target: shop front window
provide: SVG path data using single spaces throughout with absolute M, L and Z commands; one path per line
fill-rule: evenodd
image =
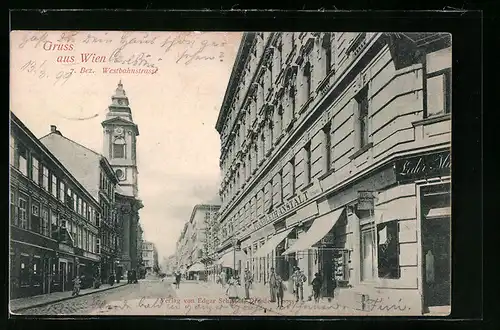
M 378 245 L 377 243 L 378 274 L 378 278 L 385 278 L 396 279 L 400 277 L 399 257 L 399 253 L 398 220 L 388 222 L 377 225 L 377 231 L 378 235 L 377 239 Z
M 361 236 L 361 281 L 369 281 L 374 279 L 375 273 L 375 264 L 374 241 L 374 233 L 373 228 L 369 228 L 362 231 Z
M 41 261 L 40 257 L 35 257 L 33 258 L 32 273 L 32 282 L 34 286 L 38 286 L 41 285 L 42 273 L 41 265 Z
M 20 285 L 23 286 L 28 286 L 29 284 L 29 272 L 30 274 L 29 267 L 29 256 L 24 255 L 20 255 Z

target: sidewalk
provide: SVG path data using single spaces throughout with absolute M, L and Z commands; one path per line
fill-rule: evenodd
M 269 287 L 262 284 L 256 283 L 250 291 L 250 300 L 244 300 L 244 287 L 238 287 L 238 292 L 239 300 L 248 304 L 267 310 L 267 315 L 271 315 L 276 314 L 286 316 L 286 315 L 303 316 L 380 316 L 397 315 L 401 316 L 414 315 L 420 315 L 408 310 L 398 310 L 398 306 L 394 305 L 388 306 L 378 301 L 373 301 L 371 305 L 365 310 L 358 309 L 357 305 L 338 296 L 332 299 L 322 298 L 318 303 L 308 299 L 306 292 L 304 292 L 304 301 L 297 302 L 293 293 L 288 290 L 284 292 L 284 297 L 283 308 L 277 308 L 277 302 L 270 302 L 270 298 Z M 190 294 L 190 297 L 209 297 L 217 299 L 220 297 L 227 298 L 225 294 L 225 288 L 222 288 L 220 284 L 202 282 L 203 290 L 198 289 Z
M 10 300 L 10 311 L 15 312 L 31 308 L 44 306 L 50 304 L 67 300 L 91 294 L 93 293 L 105 291 L 127 285 L 126 280 L 125 282 L 121 281 L 121 282 L 112 286 L 108 284 L 102 284 L 99 289 L 90 288 L 81 290 L 79 296 L 72 296 L 72 291 L 56 292 L 48 294 L 27 297 Z

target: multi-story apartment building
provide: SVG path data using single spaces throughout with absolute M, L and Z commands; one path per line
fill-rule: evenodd
M 332 296 L 334 291 L 357 304 L 361 299 L 382 297 L 388 305 L 404 301 L 408 309 L 424 311 L 435 305 L 450 305 L 450 237 L 451 57 L 450 36 L 446 34 L 322 33 L 244 33 L 216 126 L 221 138 L 220 166 L 222 171 L 219 252 L 222 259 L 232 255 L 253 272 L 256 283 L 265 283 L 270 268 L 274 267 L 283 278 L 289 279 L 294 266 L 299 266 L 307 276 L 305 290 L 308 295 L 314 273 L 319 272 L 323 280 L 322 296 Z M 232 249 L 241 250 L 239 257 Z
M 100 230 L 98 242 L 99 251 L 101 255 L 100 273 L 102 281 L 107 283 L 108 279 L 111 274 L 115 273 L 121 253 L 120 249 L 121 243 L 121 225 L 117 215 L 118 214 L 115 205 L 115 188 L 118 180 L 106 157 L 64 136 L 55 126 L 51 126 L 51 132 L 40 140 L 60 161 L 90 193 L 98 201 L 102 211 L 100 219 Z
M 210 280 L 215 281 L 219 270 L 219 268 L 217 264 L 218 258 L 217 250 L 220 243 L 218 233 L 219 227 L 218 212 L 220 205 L 217 206 L 217 207 L 210 210 L 205 216 L 205 234 L 206 238 L 204 242 L 204 256 L 201 261 L 205 264 L 207 271 L 207 275 Z
M 177 270 L 182 272 L 186 271 L 189 265 L 191 265 L 191 256 L 189 242 L 188 238 L 189 234 L 188 227 L 189 229 L 189 222 L 186 222 L 177 241 L 176 246 L 176 258 Z
M 174 254 L 167 257 L 163 257 L 162 263 L 161 263 L 160 267 L 162 272 L 168 275 L 174 274 L 172 273 L 177 270 L 176 261 L 176 257 Z
M 149 242 L 144 240 L 142 243 L 142 257 L 144 264 L 145 269 L 147 273 L 152 273 L 154 270 L 156 264 L 157 267 L 158 262 L 157 257 L 158 257 L 156 248 L 154 244 L 155 243 Z
M 10 156 L 10 293 L 11 299 L 72 289 L 72 280 L 77 275 L 84 275 L 91 278 L 96 274 L 100 260 L 98 242 L 101 207 L 96 198 L 32 133 L 11 111 Z
M 216 242 L 215 233 L 217 225 L 214 225 L 218 210 L 221 205 L 203 204 L 199 204 L 194 207 L 189 220 L 185 224 L 176 245 L 176 265 L 178 270 L 189 273 L 196 273 L 200 279 L 206 279 L 207 270 L 213 269 L 214 263 L 217 259 L 215 253 L 216 246 L 213 244 Z
M 137 236 L 136 247 L 137 251 L 136 253 L 137 257 L 138 273 L 141 277 L 145 274 L 144 262 L 142 256 L 142 252 L 143 232 L 142 226 L 139 222 L 138 224 L 137 231 Z

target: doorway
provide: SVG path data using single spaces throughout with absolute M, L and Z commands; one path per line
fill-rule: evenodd
M 50 259 L 48 258 L 44 258 L 43 261 L 43 272 L 42 270 L 43 282 L 42 284 L 43 288 L 43 294 L 47 294 L 50 293 Z
M 60 261 L 59 264 L 59 278 L 60 282 L 59 283 L 61 290 L 61 291 L 65 291 L 66 289 L 67 274 L 66 271 L 66 262 L 62 261 Z
M 422 237 L 422 268 L 423 297 L 424 309 L 427 313 L 430 307 L 447 306 L 451 305 L 451 231 L 450 190 L 446 190 L 446 185 L 437 185 L 431 188 L 425 188 L 422 199 L 422 221 L 421 225 Z
M 334 275 L 334 265 L 333 261 L 334 257 L 334 252 L 333 248 L 328 248 L 324 247 L 319 249 L 319 259 L 318 272 L 321 276 L 322 280 L 321 296 L 326 297 L 333 297 L 335 288 Z
M 67 280 L 66 288 L 69 289 L 73 289 L 73 279 L 76 274 L 76 273 L 74 270 L 74 264 L 71 262 L 70 261 L 67 265 L 67 277 L 66 282 Z

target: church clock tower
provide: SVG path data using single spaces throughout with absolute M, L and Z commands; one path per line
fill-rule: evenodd
M 127 196 L 138 197 L 138 177 L 136 149 L 137 137 L 139 133 L 138 127 L 133 121 L 131 110 L 129 106 L 129 101 L 122 84 L 120 80 L 112 98 L 112 103 L 109 105 L 106 119 L 101 123 L 104 130 L 103 149 L 104 156 L 108 159 L 119 180 L 120 191 Z

